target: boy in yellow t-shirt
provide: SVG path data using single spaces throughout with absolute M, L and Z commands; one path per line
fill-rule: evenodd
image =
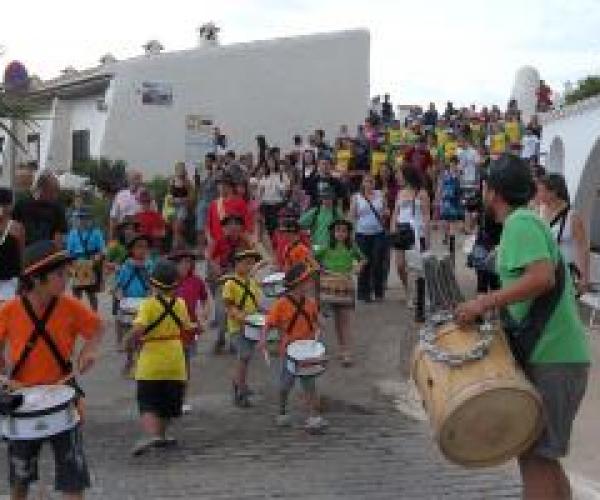
M 378 176 L 383 168 L 385 164 L 387 156 L 385 151 L 374 150 L 371 155 L 371 174 L 374 176 Z
M 153 295 L 142 301 L 133 325 L 129 342 L 130 347 L 134 346 L 140 352 L 135 367 L 135 378 L 137 382 L 137 398 L 143 432 L 147 435 L 135 445 L 132 452 L 135 456 L 140 455 L 152 447 L 161 447 L 176 444 L 175 440 L 167 436 L 166 431 L 171 419 L 180 417 L 184 395 L 186 379 L 185 359 L 182 341 L 182 332 L 194 329 L 194 325 L 190 321 L 184 301 L 174 295 L 178 280 L 177 270 L 174 263 L 161 259 L 157 263 L 150 279 Z
M 336 170 L 343 174 L 348 173 L 352 159 L 352 142 L 348 139 L 342 139 L 340 146 L 336 151 Z
M 222 291 L 222 295 L 227 314 L 227 331 L 237 349 L 237 361 L 233 381 L 233 401 L 236 406 L 245 407 L 251 406 L 247 381 L 247 372 L 249 363 L 255 348 L 256 341 L 244 336 L 245 320 L 248 315 L 258 312 L 262 297 L 262 293 L 257 281 L 251 277 L 251 272 L 255 264 L 262 259 L 259 252 L 252 250 L 237 251 L 234 257 L 234 274 L 225 277 Z

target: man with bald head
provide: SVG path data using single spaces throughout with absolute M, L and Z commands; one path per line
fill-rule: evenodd
M 110 239 L 116 239 L 116 227 L 124 218 L 134 216 L 141 211 L 141 207 L 138 198 L 138 192 L 142 186 L 143 178 L 142 173 L 137 170 L 133 170 L 128 173 L 128 183 L 127 187 L 118 192 L 114 199 L 110 213 Z
M 13 210 L 13 219 L 21 223 L 25 231 L 25 241 L 26 245 L 42 240 L 53 240 L 59 247 L 63 247 L 63 238 L 68 229 L 64 207 L 58 201 L 60 190 L 57 176 L 49 169 L 40 170 L 31 187 L 31 196 L 17 202 Z

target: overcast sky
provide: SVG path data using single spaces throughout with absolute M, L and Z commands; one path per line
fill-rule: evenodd
M 71 65 L 79 69 L 95 65 L 102 54 L 110 52 L 120 59 L 140 54 L 142 44 L 152 38 L 158 38 L 168 50 L 191 48 L 196 44 L 195 28 L 212 19 L 221 29 L 222 44 L 325 31 L 363 27 L 371 31 L 371 94 L 390 92 L 395 103 L 423 104 L 431 100 L 441 103 L 450 98 L 457 104 L 507 102 L 515 72 L 523 64 L 531 64 L 539 69 L 543 78 L 559 89 L 567 78 L 573 81 L 600 68 L 600 0 L 427 0 L 247 0 L 139 2 L 135 0 L 106 0 L 91 3 L 68 0 L 21 2 L 2 1 L 0 40 L 6 51 L 0 58 L 1 67 L 14 58 L 23 61 L 31 72 L 45 78 L 57 76 L 61 69 Z

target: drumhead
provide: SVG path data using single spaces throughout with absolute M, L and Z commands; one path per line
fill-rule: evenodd
M 295 360 L 301 361 L 306 359 L 310 359 L 322 357 L 325 355 L 325 347 L 323 343 L 315 340 L 299 340 L 289 344 L 287 348 L 287 353 L 289 357 Z
M 124 311 L 133 312 L 137 312 L 139 308 L 141 303 L 145 298 L 133 298 L 124 298 L 119 301 L 119 308 Z
M 457 407 L 445 418 L 438 437 L 442 452 L 453 462 L 469 467 L 480 467 L 497 465 L 517 456 L 530 447 L 539 434 L 541 427 L 541 405 L 533 391 L 515 387 L 501 387 L 485 391 L 465 401 Z
M 0 280 L 0 302 L 7 301 L 13 299 L 16 295 L 18 280 L 16 279 L 9 280 Z
M 285 272 L 279 272 L 271 274 L 263 278 L 262 283 L 264 285 L 268 285 L 279 284 L 283 282 L 285 276 Z
M 23 402 L 21 406 L 12 413 L 15 417 L 21 414 L 35 413 L 54 408 L 65 404 L 71 401 L 75 398 L 76 393 L 74 388 L 66 385 L 41 385 L 38 386 L 20 389 L 15 393 L 23 395 Z
M 247 316 L 246 315 L 245 323 L 248 325 L 256 327 L 261 327 L 265 325 L 266 321 L 266 316 L 263 314 L 259 313 L 255 313 Z

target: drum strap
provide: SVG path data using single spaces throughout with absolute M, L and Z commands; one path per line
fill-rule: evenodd
M 183 329 L 183 324 L 182 320 L 178 317 L 174 310 L 174 307 L 177 300 L 176 298 L 171 298 L 169 302 L 166 301 L 164 297 L 160 295 L 156 295 L 156 299 L 162 304 L 163 310 L 159 317 L 149 325 L 145 329 L 142 334 L 142 338 L 146 336 L 159 326 L 168 316 L 177 324 L 180 329 Z
M 38 338 L 41 338 L 46 344 L 64 375 L 68 375 L 72 370 L 72 363 L 64 358 L 56 344 L 46 329 L 47 324 L 57 304 L 57 299 L 53 297 L 41 318 L 37 317 L 29 300 L 25 296 L 21 296 L 21 301 L 26 312 L 34 326 L 34 329 L 12 370 L 10 377 L 14 378 L 22 368 L 29 357 L 36 344 Z
M 286 335 L 289 335 L 292 331 L 298 320 L 302 315 L 309 325 L 312 330 L 314 326 L 314 322 L 313 320 L 304 307 L 305 303 L 305 299 L 303 296 L 300 301 L 295 300 L 294 298 L 287 294 L 283 296 L 293 305 L 295 310 L 294 314 L 291 319 L 286 329 Z
M 247 300 L 250 299 L 253 303 L 255 308 L 258 309 L 258 302 L 256 297 L 247 284 L 233 276 L 229 278 L 237 284 L 242 290 L 242 296 L 239 303 L 237 306 L 239 309 L 244 310 Z
M 301 244 L 302 244 L 302 241 L 298 240 L 296 240 L 289 244 L 285 251 L 284 258 L 284 262 L 287 262 L 293 250 Z
M 88 232 L 86 239 L 82 236 L 82 232 L 81 231 L 77 231 L 78 237 L 79 238 L 83 253 L 85 258 L 88 259 L 91 257 L 91 253 L 89 250 L 88 245 L 91 238 L 91 232 Z

